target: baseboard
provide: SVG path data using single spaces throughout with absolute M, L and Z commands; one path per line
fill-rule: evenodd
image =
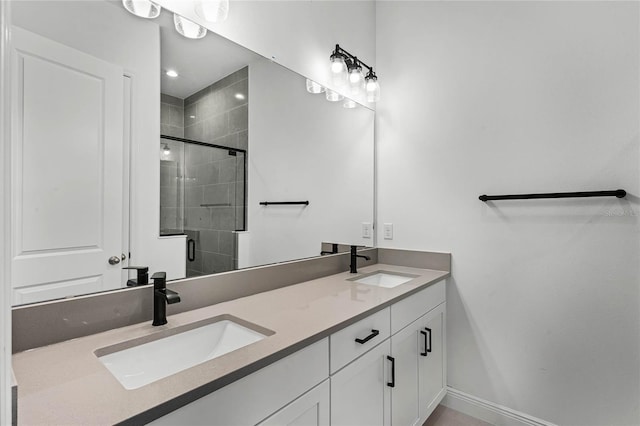
M 507 407 L 482 399 L 450 387 L 447 387 L 447 396 L 443 399 L 442 404 L 450 408 L 497 426 L 557 426 L 557 425 L 511 409 Z

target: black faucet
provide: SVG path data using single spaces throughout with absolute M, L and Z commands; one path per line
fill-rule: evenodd
M 159 326 L 167 323 L 166 314 L 166 304 L 172 304 L 180 302 L 180 298 L 178 293 L 166 288 L 166 272 L 156 272 L 151 278 L 154 283 L 153 298 L 154 296 L 154 307 L 153 326 Z
M 332 243 L 332 251 L 321 251 L 320 253 L 323 257 L 323 255 L 334 254 L 338 253 L 338 244 L 334 243 Z
M 149 277 L 148 276 L 148 267 L 144 266 L 128 266 L 121 269 L 135 269 L 137 272 L 137 279 L 129 279 L 126 284 L 127 286 L 132 287 L 143 285 L 147 285 Z
M 351 247 L 351 256 L 350 273 L 354 274 L 357 273 L 357 258 L 363 258 L 366 260 L 370 260 L 370 257 L 363 255 L 358 255 L 357 252 L 357 247 L 359 246 L 353 245 Z

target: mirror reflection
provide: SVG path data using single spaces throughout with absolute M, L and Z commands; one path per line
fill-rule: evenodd
M 343 108 L 343 102 L 328 102 L 323 94 L 310 94 L 305 78 L 211 32 L 198 41 L 184 38 L 174 30 L 171 12 L 165 11 L 155 20 L 140 19 L 128 13 L 119 2 L 32 1 L 16 3 L 13 11 L 16 30 L 14 74 L 21 91 L 14 104 L 23 106 L 19 120 L 23 128 L 36 130 L 13 135 L 13 145 L 22 154 L 17 191 L 27 194 L 12 213 L 33 233 L 16 231 L 17 249 L 13 261 L 14 304 L 21 304 L 121 288 L 136 278 L 135 266 L 146 267 L 149 273 L 166 270 L 168 279 L 180 279 L 320 255 L 325 241 L 372 246 L 374 241 L 362 229 L 373 220 L 373 112 L 365 107 Z M 51 165 L 40 158 L 53 143 L 52 158 L 58 163 Z

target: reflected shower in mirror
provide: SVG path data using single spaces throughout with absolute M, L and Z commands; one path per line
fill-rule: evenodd
M 372 247 L 374 239 L 363 237 L 362 225 L 373 221 L 374 164 L 373 111 L 360 105 L 350 110 L 306 90 L 306 78 L 209 31 L 201 40 L 186 39 L 175 31 L 171 11 L 165 8 L 156 20 L 141 19 L 127 12 L 119 1 L 44 1 L 13 2 L 14 58 L 12 72 L 17 90 L 12 100 L 20 127 L 30 131 L 12 135 L 12 146 L 20 156 L 15 163 L 13 192 L 27 195 L 12 207 L 12 215 L 21 225 L 13 230 L 12 284 L 14 305 L 124 288 L 136 273 L 124 267 L 147 266 L 150 274 L 165 270 L 168 279 L 180 279 L 320 255 L 322 241 L 337 241 Z M 306 204 L 270 204 L 305 200 Z

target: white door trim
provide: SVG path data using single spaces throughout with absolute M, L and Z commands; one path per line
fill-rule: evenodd
M 0 169 L 0 198 L 1 202 L 0 215 L 0 274 L 0 400 L 0 424 L 12 424 L 11 371 L 11 314 L 10 255 L 10 191 L 11 156 L 10 147 L 11 141 L 10 124 L 11 120 L 10 81 L 10 14 L 10 2 L 0 1 L 0 71 L 0 126 L 0 158 L 2 162 Z

